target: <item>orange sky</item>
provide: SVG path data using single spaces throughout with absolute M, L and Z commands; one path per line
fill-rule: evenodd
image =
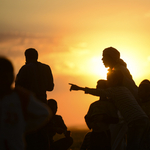
M 95 87 L 97 79 L 106 78 L 106 71 L 101 60 L 102 50 L 107 47 L 112 46 L 118 49 L 121 53 L 121 57 L 126 63 L 137 85 L 139 85 L 140 81 L 146 78 L 150 79 L 150 33 L 150 1 L 148 0 L 100 0 L 46 0 L 12 0 L 0 0 L 0 54 L 6 56 L 11 59 L 14 65 L 16 74 L 24 62 L 24 52 L 26 48 L 33 47 L 39 51 L 39 61 L 49 64 L 54 75 L 55 88 L 53 92 L 48 92 L 48 98 L 55 98 L 58 102 L 58 114 L 62 115 L 67 125 L 70 126 L 85 124 L 84 117 L 91 102 L 99 99 L 97 97 L 86 95 L 82 92 L 69 92 L 69 82 L 78 84 L 82 86 L 90 86 Z

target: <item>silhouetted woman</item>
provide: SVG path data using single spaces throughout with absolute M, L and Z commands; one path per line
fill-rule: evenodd
M 129 89 L 137 100 L 138 102 L 138 88 L 135 83 L 127 67 L 127 65 L 120 57 L 120 52 L 116 49 L 112 47 L 108 47 L 103 50 L 103 56 L 102 60 L 104 65 L 106 68 L 109 67 L 108 74 L 112 74 L 110 73 L 114 70 L 120 70 L 123 74 L 124 78 L 123 81 L 123 85 Z M 111 130 L 112 140 L 112 150 L 120 150 L 120 149 L 124 150 L 126 147 L 126 139 L 124 138 L 127 131 L 127 127 L 125 122 L 123 121 L 116 125 L 111 125 L 110 130 Z M 119 117 L 122 118 L 122 116 Z
M 112 70 L 119 70 L 123 73 L 124 77 L 123 85 L 129 89 L 135 97 L 136 98 L 137 98 L 138 92 L 138 88 L 135 83 L 127 67 L 127 65 L 120 57 L 120 52 L 116 49 L 112 47 L 108 47 L 103 50 L 103 55 L 102 53 L 103 57 L 102 60 L 106 68 L 109 67 L 109 72 L 107 73 L 111 73 Z

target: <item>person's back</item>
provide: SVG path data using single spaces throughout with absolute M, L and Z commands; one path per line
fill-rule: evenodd
M 36 50 L 30 48 L 25 51 L 26 60 L 26 64 L 23 66 L 22 67 L 19 71 L 16 78 L 16 86 L 21 86 L 33 92 L 38 99 L 45 103 L 47 103 L 47 98 L 46 91 L 52 91 L 54 87 L 53 78 L 52 72 L 50 67 L 47 65 L 37 61 L 38 57 L 38 54 Z
M 53 80 L 51 71 L 48 65 L 38 62 L 33 62 L 28 64 L 27 64 L 22 67 L 19 72 L 17 76 L 16 85 L 19 85 L 29 90 L 30 91 L 32 91 L 39 100 L 46 101 L 47 96 L 46 95 L 46 91 L 50 91 L 53 90 Z
M 112 97 L 113 97 L 112 101 L 113 101 L 115 105 L 118 109 L 126 122 L 129 123 L 133 120 L 139 119 L 143 117 L 147 117 L 146 115 L 140 106 L 137 102 L 135 98 L 132 94 L 126 87 L 122 86 L 118 86 L 118 87 L 109 88 L 107 91 L 107 95 L 108 94 Z
M 96 101 L 91 104 L 87 114 L 86 117 L 86 121 L 90 120 L 89 121 L 90 123 L 89 122 L 89 126 L 91 129 L 90 124 L 95 124 L 94 125 L 93 131 L 95 132 L 99 132 L 109 130 L 109 125 L 115 123 L 117 123 L 118 119 L 117 110 L 112 102 L 108 100 L 101 100 L 103 99 Z M 99 122 L 98 120 L 96 123 L 95 119 L 100 120 L 100 118 L 104 118 Z

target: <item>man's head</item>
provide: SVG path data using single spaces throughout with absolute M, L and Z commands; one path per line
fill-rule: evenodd
M 37 50 L 36 50 L 33 48 L 28 48 L 25 52 L 26 62 L 33 62 L 37 61 L 38 58 L 38 54 Z
M 0 92 L 4 91 L 10 88 L 14 80 L 14 69 L 12 63 L 8 59 L 4 57 L 0 57 Z
M 56 114 L 58 106 L 57 107 L 57 103 L 56 100 L 52 99 L 49 99 L 48 101 L 48 105 L 51 109 L 54 115 Z
M 123 73 L 119 70 L 113 70 L 113 71 L 107 74 L 107 78 L 108 86 L 110 87 L 117 86 L 121 86 L 123 83 L 123 77 L 124 79 Z

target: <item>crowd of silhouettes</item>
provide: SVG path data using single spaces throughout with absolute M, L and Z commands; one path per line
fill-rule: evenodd
M 107 88 L 99 89 L 101 88 L 95 88 L 81 87 L 71 83 L 70 91 L 75 90 L 81 90 L 85 92 L 85 94 L 90 94 L 95 96 L 106 97 L 106 101 L 111 101 L 118 111 L 117 113 L 119 119 L 118 123 L 114 124 L 111 123 L 109 127 L 111 137 L 107 136 L 109 133 L 105 132 L 105 136 L 111 138 L 111 147 L 107 147 L 107 149 L 112 150 L 143 150 L 150 149 L 149 143 L 150 143 L 149 133 L 150 127 L 150 121 L 148 116 L 149 86 L 150 85 L 148 80 L 142 81 L 138 88 L 136 85 L 128 69 L 126 64 L 120 57 L 120 52 L 116 49 L 112 47 L 109 47 L 103 50 L 103 56 L 102 60 L 106 68 L 109 68 L 107 76 Z M 100 149 L 100 146 L 95 139 L 94 147 L 92 141 L 95 138 L 91 135 L 96 133 L 93 134 L 95 128 L 91 128 L 92 132 L 86 135 L 80 150 L 88 150 L 92 149 L 93 150 Z M 86 139 L 90 139 L 88 145 L 84 147 Z M 99 137 L 99 143 L 103 141 Z M 101 123 L 103 123 L 104 120 L 101 120 Z M 107 141 L 107 142 L 109 146 L 109 142 Z M 98 119 L 95 121 L 99 121 Z M 105 145 L 104 143 L 101 145 Z M 98 123 L 96 122 L 95 125 Z
M 26 63 L 22 66 L 17 75 L 15 80 L 15 77 L 13 64 L 8 58 L 0 56 L 0 150 L 61 150 L 59 149 L 66 150 L 72 145 L 73 141 L 70 135 L 70 131 L 68 131 L 66 126 L 61 116 L 56 114 L 57 108 L 57 102 L 53 99 L 47 100 L 47 96 L 46 92 L 54 90 L 54 86 L 53 75 L 50 66 L 42 63 L 38 61 L 38 54 L 37 50 L 33 48 L 30 48 L 25 51 L 25 57 Z M 56 142 L 53 141 L 53 137 L 56 133 L 62 134 L 66 137 Z M 15 81 L 15 88 L 12 86 Z
M 73 139 L 71 136 L 71 131 L 69 131 L 64 121 L 62 116 L 57 114 L 58 105 L 56 99 L 47 99 L 46 91 L 52 91 L 54 88 L 53 74 L 49 65 L 42 63 L 38 61 L 38 54 L 37 50 L 33 48 L 29 48 L 24 52 L 26 63 L 21 67 L 15 79 L 13 63 L 5 57 L 0 56 L 0 150 L 66 150 L 70 148 L 73 143 Z M 109 47 L 103 50 L 102 59 L 105 67 L 109 69 L 107 75 L 107 80 L 101 79 L 97 81 L 96 88 L 83 87 L 70 83 L 70 91 L 74 90 L 75 91 L 81 90 L 90 95 L 98 96 L 99 100 L 94 101 L 89 107 L 87 113 L 84 117 L 86 124 L 90 131 L 85 136 L 81 145 L 80 150 L 150 150 L 150 82 L 147 78 L 142 80 L 138 87 L 135 83 L 127 67 L 127 65 L 120 57 L 120 52 L 116 49 L 112 47 Z M 54 139 L 55 134 L 62 134 L 64 137 L 56 141 Z M 13 83 L 15 83 L 15 87 L 12 87 Z

